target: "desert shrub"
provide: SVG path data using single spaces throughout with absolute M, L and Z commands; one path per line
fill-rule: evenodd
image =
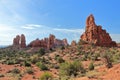
M 55 55 L 55 60 L 60 63 L 63 63 L 65 60 L 61 57 L 59 55 Z
M 59 69 L 59 65 L 55 64 L 53 67 L 56 69 Z
M 90 60 L 97 61 L 98 59 L 99 56 L 100 58 L 100 54 L 98 53 L 92 53 L 94 54 L 89 54 L 89 56 L 88 56 Z
M 81 61 L 87 61 L 88 55 L 89 54 L 85 53 L 84 54 L 81 59 L 83 60 Z
M 39 52 L 41 56 L 45 54 L 45 49 L 44 48 L 40 48 Z
M 60 76 L 73 76 L 71 75 L 77 76 L 79 72 L 80 73 L 85 73 L 85 70 L 82 65 L 81 62 L 77 61 L 73 61 L 75 62 L 66 62 L 61 64 L 60 67 Z
M 27 68 L 26 71 L 28 74 L 33 74 L 34 72 L 35 71 L 31 68 Z
M 3 77 L 5 76 L 2 74 L 0 74 L 0 78 Z
M 29 67 L 31 66 L 31 63 L 29 61 L 25 61 L 24 64 L 24 66 Z
M 59 55 L 55 54 L 55 59 L 56 61 L 58 57 L 61 57 Z
M 63 50 L 66 48 L 63 46 L 62 45 L 60 49 Z
M 113 55 L 108 51 L 107 51 L 101 56 L 104 58 L 105 62 L 107 68 L 111 68 L 112 66 L 112 57 Z
M 6 63 L 8 65 L 13 65 L 14 63 L 14 61 L 12 60 L 7 60 Z
M 94 65 L 92 61 L 89 65 L 88 69 L 90 70 L 94 70 Z
M 116 62 L 120 62 L 120 53 L 115 53 L 113 56 L 113 60 L 111 61 Z
M 48 67 L 44 64 L 40 62 L 37 62 L 36 65 L 37 66 L 42 70 L 48 70 Z
M 35 62 L 38 62 L 40 58 L 39 59 L 38 55 L 34 55 L 30 58 L 32 63 L 35 64 L 37 63 Z
M 51 73 L 47 72 L 44 73 L 44 74 L 40 76 L 39 80 L 53 80 L 53 77 Z
M 57 57 L 57 62 L 62 63 L 65 61 L 62 57 Z
M 12 73 L 19 74 L 20 72 L 20 70 L 16 68 L 12 69 L 14 70 L 11 70 Z
M 46 61 L 45 57 L 42 57 L 41 60 L 41 62 L 45 63 Z

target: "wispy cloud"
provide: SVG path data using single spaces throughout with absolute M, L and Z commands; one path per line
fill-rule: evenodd
M 61 31 L 59 32 L 64 32 L 77 33 L 83 33 L 84 31 L 84 29 L 65 29 L 55 28 L 52 30 Z
M 60 39 L 67 38 L 69 43 L 73 40 L 79 41 L 77 40 L 79 40 L 81 35 L 84 31 L 84 29 L 69 29 L 65 28 L 67 29 L 63 28 L 54 28 L 43 25 L 37 24 L 24 24 L 26 25 L 15 27 L 17 26 L 8 25 L 0 24 L 0 45 L 7 45 L 12 44 L 12 41 L 15 36 L 19 34 L 25 34 L 27 42 L 28 43 L 33 40 L 37 38 L 40 38 L 41 39 L 45 37 L 48 37 L 49 34 L 55 34 L 53 35 L 57 36 L 55 37 Z M 114 41 L 120 42 L 120 34 L 110 34 L 110 35 Z
M 27 29 L 35 29 L 40 28 L 45 26 L 43 25 L 31 24 L 27 24 L 23 26 L 20 28 Z

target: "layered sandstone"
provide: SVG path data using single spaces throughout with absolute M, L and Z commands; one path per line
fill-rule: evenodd
M 67 46 L 68 45 L 67 40 L 68 39 L 59 40 L 61 39 L 55 39 L 57 38 L 53 35 L 51 34 L 50 33 L 49 38 L 45 38 L 40 40 L 38 39 L 35 40 L 31 42 L 28 46 L 29 47 L 41 47 L 47 49 L 49 49 L 61 46 Z
M 81 36 L 81 40 L 83 40 L 89 43 L 92 43 L 98 46 L 112 47 L 117 46 L 116 42 L 112 41 L 111 37 L 108 35 L 110 34 L 105 31 L 107 30 L 103 30 L 102 27 L 103 26 L 98 26 L 95 24 L 95 20 L 93 15 L 91 15 L 87 18 L 86 23 L 86 27 L 85 31 Z

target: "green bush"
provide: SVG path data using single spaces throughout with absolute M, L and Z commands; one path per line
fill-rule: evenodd
M 61 50 L 64 50 L 66 48 L 63 46 L 61 46 Z
M 57 62 L 61 63 L 65 62 L 65 59 L 64 61 L 62 57 L 57 57 Z
M 40 76 L 39 80 L 53 80 L 53 77 L 51 73 L 47 72 L 44 73 L 44 74 Z
M 91 63 L 90 63 L 88 68 L 90 69 L 88 70 L 94 70 L 94 65 L 92 61 Z
M 34 55 L 30 58 L 32 63 L 35 64 L 37 63 L 35 62 L 37 62 L 41 59 L 37 56 L 39 55 Z
M 111 68 L 113 66 L 112 63 L 112 59 L 113 55 L 112 54 L 109 50 L 107 51 L 103 54 L 103 59 L 104 57 L 105 63 L 107 68 Z
M 6 61 L 6 64 L 9 65 L 13 65 L 14 63 L 14 61 L 13 60 L 10 60 Z
M 119 62 L 120 60 L 120 53 L 115 53 L 113 56 L 113 60 L 111 61 L 115 62 Z
M 45 54 L 45 49 L 44 48 L 40 48 L 39 52 L 41 56 Z
M 25 61 L 24 64 L 24 66 L 29 67 L 31 66 L 31 63 L 29 61 Z
M 66 62 L 61 64 L 60 67 L 60 76 L 73 76 L 71 75 L 77 76 L 79 72 L 80 73 L 85 73 L 85 70 L 82 65 L 81 62 L 77 61 L 73 61 L 75 62 Z
M 16 68 L 12 69 L 14 70 L 11 70 L 12 73 L 19 74 L 20 72 L 20 70 Z
M 36 65 L 37 66 L 42 70 L 48 70 L 48 67 L 44 64 L 40 62 L 37 62 Z
M 31 68 L 27 68 L 26 71 L 28 74 L 33 74 L 34 72 L 35 71 Z

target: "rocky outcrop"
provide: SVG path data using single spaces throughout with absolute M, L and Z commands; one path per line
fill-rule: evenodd
M 54 46 L 56 47 L 63 46 L 67 46 L 68 45 L 67 40 L 68 39 L 59 40 L 61 39 L 55 39 Z
M 13 40 L 13 45 L 19 45 L 20 43 L 20 36 L 18 34 Z
M 67 46 L 68 46 L 68 43 L 66 38 L 62 40 L 64 45 Z
M 21 37 L 21 45 L 20 43 L 21 47 L 21 48 L 25 48 L 26 46 L 26 40 L 24 34 L 22 34 Z
M 20 35 L 22 36 L 18 35 L 13 39 L 13 46 L 17 46 L 21 48 L 25 48 L 26 46 L 26 40 L 24 34 Z
M 53 47 L 56 47 L 54 46 L 55 42 L 55 36 L 51 34 L 49 35 L 48 44 L 48 49 L 49 49 Z
M 76 46 L 77 45 L 76 41 L 73 40 L 71 43 L 71 46 Z
M 35 40 L 31 42 L 28 46 L 29 47 L 41 47 L 47 49 L 49 49 L 61 46 L 67 46 L 68 45 L 67 40 L 68 39 L 59 40 L 61 39 L 55 39 L 57 38 L 53 35 L 51 34 L 50 33 L 49 38 L 45 38 L 40 40 L 38 39 Z
M 108 35 L 110 34 L 105 31 L 107 30 L 103 30 L 102 27 L 103 26 L 97 26 L 95 23 L 94 17 L 95 16 L 91 15 L 87 18 L 86 23 L 86 27 L 85 31 L 81 36 L 81 40 L 83 40 L 89 43 L 92 43 L 98 46 L 112 47 L 117 46 L 116 42 L 112 41 L 111 37 Z

